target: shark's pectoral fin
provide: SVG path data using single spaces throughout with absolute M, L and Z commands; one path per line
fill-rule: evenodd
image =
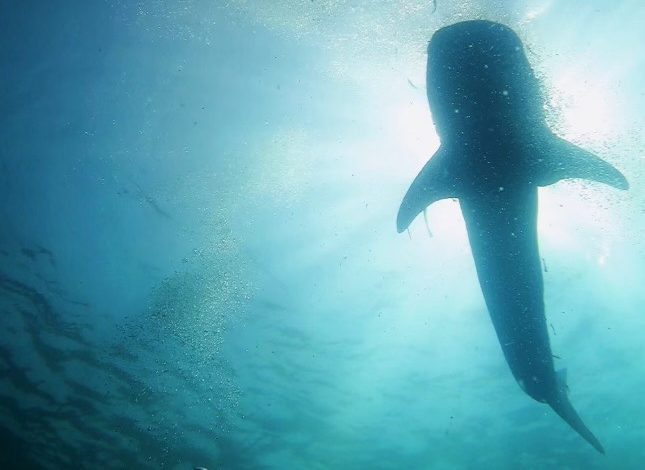
M 400 233 L 407 229 L 416 216 L 432 203 L 442 199 L 457 197 L 456 182 L 446 163 L 447 158 L 445 149 L 440 148 L 430 160 L 426 164 L 414 180 L 404 197 L 397 216 L 397 230 Z
M 549 133 L 541 142 L 539 152 L 543 156 L 536 161 L 537 185 L 546 186 L 564 179 L 585 179 L 603 183 L 619 189 L 628 189 L 629 185 L 623 174 L 617 169 L 597 156 L 561 138 Z

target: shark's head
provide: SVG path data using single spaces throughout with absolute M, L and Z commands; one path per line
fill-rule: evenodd
M 538 82 L 528 62 L 521 40 L 509 27 L 489 21 L 476 20 L 457 23 L 438 30 L 433 36 L 428 47 L 427 82 L 428 97 L 435 124 L 442 141 L 453 138 L 480 139 L 491 132 L 507 134 L 519 126 L 525 128 L 527 120 L 543 122 L 543 111 Z

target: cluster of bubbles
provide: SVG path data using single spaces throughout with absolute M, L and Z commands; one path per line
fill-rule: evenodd
M 182 348 L 182 355 L 195 365 L 207 365 L 220 360 L 225 333 L 231 322 L 240 320 L 251 297 L 253 288 L 249 279 L 245 277 L 245 263 L 239 256 L 235 240 L 231 234 L 216 235 L 211 245 L 206 248 L 193 250 L 192 255 L 184 260 L 188 269 L 176 273 L 162 281 L 153 293 L 148 315 L 163 341 L 172 341 L 175 346 Z

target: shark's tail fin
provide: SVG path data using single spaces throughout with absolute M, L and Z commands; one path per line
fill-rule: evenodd
M 599 452 L 603 454 L 605 453 L 603 446 L 590 430 L 586 426 L 573 407 L 569 399 L 567 392 L 568 389 L 565 381 L 566 375 L 564 371 L 557 374 L 558 380 L 558 386 L 559 392 L 557 397 L 548 403 L 558 415 L 565 421 L 581 436 Z
M 541 157 L 535 160 L 535 173 L 537 177 L 536 183 L 541 186 L 549 185 L 564 179 L 585 179 L 603 183 L 616 188 L 624 190 L 628 189 L 629 185 L 623 174 L 617 169 L 597 156 L 547 131 L 537 145 L 541 148 L 537 149 Z

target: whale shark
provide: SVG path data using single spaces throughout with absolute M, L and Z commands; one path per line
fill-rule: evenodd
M 427 76 L 427 96 L 434 125 L 440 141 L 440 147 L 424 166 L 404 196 L 397 217 L 397 231 L 404 232 L 413 220 L 432 203 L 447 198 L 458 199 L 463 216 L 481 290 L 505 359 L 515 379 L 523 391 L 536 401 L 547 404 L 583 438 L 599 452 L 604 453 L 604 447 L 584 423 L 570 402 L 565 371 L 555 371 L 545 314 L 543 278 L 537 236 L 538 189 L 565 179 L 587 179 L 625 190 L 629 184 L 620 171 L 597 156 L 555 135 L 546 124 L 543 98 L 538 81 L 527 59 L 522 42 L 515 32 L 507 26 L 490 21 L 475 20 L 461 22 L 442 28 L 434 33 L 428 45 Z

